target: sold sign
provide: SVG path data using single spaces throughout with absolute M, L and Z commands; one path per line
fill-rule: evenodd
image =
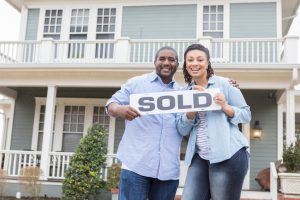
M 200 111 L 219 110 L 221 109 L 220 105 L 216 104 L 212 98 L 221 91 L 218 89 L 208 89 L 204 91 L 192 90 L 187 90 L 166 92 L 150 93 L 144 93 L 134 94 L 130 95 L 130 105 L 143 115 L 148 114 L 157 114 L 172 113 L 181 112 Z

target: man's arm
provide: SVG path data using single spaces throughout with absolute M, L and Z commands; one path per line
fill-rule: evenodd
M 136 118 L 136 117 L 140 117 L 140 113 L 133 108 L 127 105 L 119 105 L 118 103 L 114 102 L 112 103 L 110 103 L 107 107 L 108 114 L 113 117 L 119 117 L 125 120 L 129 120 L 130 121 Z

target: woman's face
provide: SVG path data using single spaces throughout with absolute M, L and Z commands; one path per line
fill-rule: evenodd
M 192 78 L 194 79 L 205 78 L 207 77 L 207 73 L 208 63 L 207 56 L 205 52 L 200 50 L 190 50 L 186 55 L 186 67 L 187 71 Z

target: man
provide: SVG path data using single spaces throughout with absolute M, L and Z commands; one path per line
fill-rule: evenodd
M 107 103 L 108 113 L 114 117 L 120 117 L 126 120 L 126 124 L 124 134 L 120 143 L 117 154 L 118 159 L 122 162 L 122 168 L 120 177 L 119 200 L 153 200 L 172 200 L 175 196 L 179 181 L 179 172 L 180 168 L 179 157 L 179 151 L 182 137 L 177 133 L 175 122 L 175 114 L 162 114 L 141 116 L 135 109 L 129 106 L 129 94 L 142 93 L 161 92 L 178 90 L 179 88 L 173 77 L 178 67 L 178 58 L 177 53 L 172 47 L 163 47 L 156 52 L 154 64 L 156 71 L 129 79 L 122 87 L 119 91 L 117 91 Z

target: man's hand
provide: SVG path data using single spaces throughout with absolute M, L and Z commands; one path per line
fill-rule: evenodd
M 134 109 L 133 107 L 127 106 L 119 106 L 118 111 L 118 116 L 122 118 L 123 119 L 125 119 L 131 121 L 137 117 L 140 117 L 141 116 L 139 112 Z
M 230 79 L 229 78 L 229 82 L 232 86 L 237 88 L 240 89 L 239 86 L 239 85 L 236 80 Z
M 120 105 L 114 102 L 108 105 L 108 112 L 111 116 L 116 117 L 121 117 L 123 119 L 131 121 L 132 120 L 136 118 L 141 116 L 140 113 L 133 108 L 129 106 Z

